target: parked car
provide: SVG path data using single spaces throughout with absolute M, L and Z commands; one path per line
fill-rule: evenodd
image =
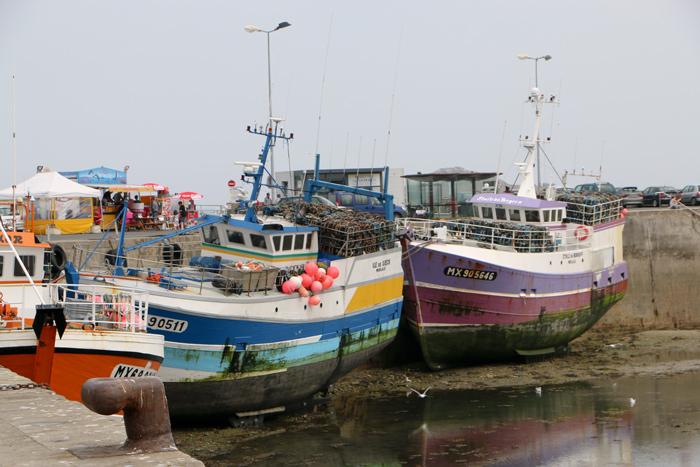
M 350 192 L 336 192 L 335 195 L 338 206 L 344 207 L 359 211 L 369 212 L 374 214 L 383 215 L 386 213 L 383 205 L 379 199 L 375 197 L 371 197 Z M 407 211 L 402 207 L 395 204 L 394 207 L 394 217 L 396 218 L 407 217 Z
M 339 207 L 330 200 L 322 196 L 317 195 L 313 195 L 311 200 L 311 204 L 323 205 L 331 207 Z M 289 198 L 282 198 L 278 204 L 277 202 L 277 206 L 283 207 L 290 204 L 290 201 L 297 205 L 298 205 L 299 201 L 303 201 L 305 197 L 291 197 Z
M 658 207 L 670 203 L 671 197 L 677 196 L 679 190 L 670 186 L 651 186 L 642 191 L 643 198 L 642 201 L 644 206 L 649 206 Z
M 622 203 L 624 207 L 633 206 L 643 206 L 642 197 L 642 192 L 635 186 L 626 187 L 618 188 L 618 193 L 622 198 Z
M 681 203 L 685 205 L 691 205 L 696 206 L 700 205 L 700 185 L 686 185 L 681 191 Z
M 579 184 L 574 188 L 574 192 L 585 192 L 590 191 L 594 192 L 615 193 L 617 192 L 616 188 L 611 184 L 607 182 L 600 182 L 598 183 L 593 183 Z

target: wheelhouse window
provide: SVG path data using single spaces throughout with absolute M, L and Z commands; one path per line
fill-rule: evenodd
M 273 242 L 275 251 L 280 251 L 281 243 L 281 236 L 274 236 L 273 238 Z
M 293 235 L 285 235 L 283 238 L 283 251 L 288 251 L 292 249 L 292 247 Z
M 489 207 L 481 207 L 482 217 L 482 218 L 487 219 L 492 219 L 493 217 L 493 208 Z
M 266 241 L 264 236 L 262 235 L 254 234 L 250 234 L 250 238 L 251 240 L 252 246 L 256 248 L 267 249 Z
M 540 222 L 540 212 L 537 210 L 525 210 L 525 218 L 526 222 Z
M 307 249 L 311 249 L 312 245 L 313 233 L 309 233 L 308 235 L 307 233 L 306 248 Z
M 220 241 L 218 231 L 215 225 L 210 225 L 202 229 L 203 231 L 204 243 L 214 244 L 216 245 L 220 245 Z
M 513 221 L 521 221 L 520 210 L 516 209 L 510 209 L 509 212 L 510 220 Z
M 32 255 L 20 255 L 20 259 L 24 265 L 27 271 L 30 276 L 34 276 L 35 272 L 35 262 L 36 258 Z M 24 271 L 23 271 L 19 261 L 15 258 L 14 277 L 24 277 L 25 275 Z
M 556 211 L 558 212 L 557 216 L 557 219 L 560 223 L 562 220 L 563 210 L 560 209 Z
M 545 222 L 549 222 L 550 216 L 550 211 L 548 210 L 544 210 L 543 213 L 543 221 Z
M 303 234 L 296 234 L 295 237 L 294 249 L 297 250 L 302 250 L 304 247 L 304 239 L 305 235 Z
M 2 256 L 0 256 L 0 278 L 3 274 L 3 273 L 4 267 L 3 269 L 4 263 L 4 257 Z
M 496 215 L 496 219 L 501 220 L 507 220 L 506 217 L 506 210 L 503 208 L 496 208 L 495 211 Z
M 227 232 L 228 239 L 230 243 L 235 243 L 245 245 L 244 234 L 243 236 L 242 232 L 229 230 Z

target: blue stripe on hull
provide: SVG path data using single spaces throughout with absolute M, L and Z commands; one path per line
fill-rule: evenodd
M 199 318 L 215 322 L 208 326 L 209 332 L 216 334 L 221 349 L 207 350 L 168 346 L 169 342 L 182 342 L 177 333 L 167 332 L 163 366 L 187 370 L 218 372 L 240 372 L 273 371 L 318 362 L 337 357 L 340 347 L 345 354 L 367 349 L 395 336 L 401 312 L 402 300 L 357 314 L 319 323 L 277 323 Z M 293 340 L 315 336 L 323 334 L 321 340 L 270 349 L 245 350 L 242 346 L 236 350 L 236 344 L 262 344 Z M 168 313 L 169 317 L 180 319 L 187 318 L 192 326 L 192 315 L 183 315 L 179 313 Z M 165 311 L 154 309 L 153 314 L 166 315 Z M 225 334 L 231 332 L 231 338 Z
M 149 324 L 149 333 L 163 334 L 166 342 L 205 345 L 234 345 L 238 343 L 253 344 L 262 344 L 307 338 L 320 335 L 322 340 L 333 339 L 344 333 L 354 332 L 395 319 L 394 313 L 401 308 L 401 301 L 357 313 L 350 313 L 331 319 L 312 321 L 299 320 L 286 322 L 282 319 L 276 322 L 249 317 L 248 319 L 207 317 L 165 309 L 157 304 L 149 304 L 149 314 L 164 318 L 188 322 L 184 332 L 174 332 L 154 327 Z

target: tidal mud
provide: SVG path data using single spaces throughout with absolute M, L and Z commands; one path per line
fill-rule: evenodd
M 603 379 L 645 376 L 664 378 L 683 373 L 700 370 L 700 330 L 645 330 L 637 328 L 593 329 L 571 343 L 571 353 L 551 357 L 544 361 L 535 363 L 509 362 L 450 369 L 432 373 L 422 361 L 391 368 L 364 368 L 347 375 L 335 384 L 331 404 L 343 404 L 349 399 L 355 401 L 404 396 L 413 388 L 421 392 L 428 388 L 438 391 L 513 389 L 531 392 L 534 387 Z M 287 433 L 308 431 L 309 435 L 327 429 L 332 424 L 330 412 L 320 407 L 305 412 L 289 413 L 270 418 L 262 427 L 231 428 L 224 426 L 214 427 L 174 428 L 173 435 L 179 449 L 211 466 L 265 464 L 264 455 L 277 456 L 277 452 L 262 453 L 257 450 L 249 456 L 245 455 L 249 443 L 259 443 L 261 438 Z M 233 462 L 223 459 L 232 452 L 238 452 L 240 461 Z

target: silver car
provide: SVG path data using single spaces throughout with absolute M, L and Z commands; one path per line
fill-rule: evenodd
M 687 185 L 680 191 L 681 197 L 681 203 L 685 205 L 691 205 L 696 206 L 700 205 L 700 185 Z
M 633 186 L 624 187 L 616 189 L 618 193 L 622 198 L 622 202 L 624 207 L 631 206 L 637 206 L 641 207 L 643 204 L 643 199 L 641 191 L 637 187 Z

